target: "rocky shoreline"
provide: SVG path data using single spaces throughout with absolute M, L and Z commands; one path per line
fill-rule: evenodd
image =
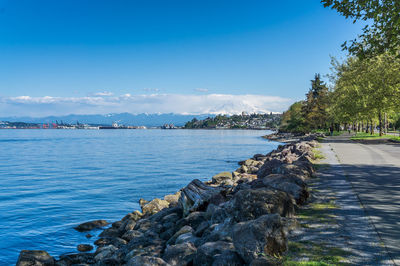
M 315 140 L 318 135 L 294 136 L 274 134 L 266 138 L 288 143 L 267 154 L 256 154 L 252 158 L 239 162 L 240 167 L 233 172 L 224 172 L 214 176 L 210 181 L 205 182 L 195 179 L 175 194 L 167 195 L 162 199 L 157 198 L 150 201 L 140 200 L 141 212 L 134 211 L 102 231 L 95 243 L 97 247 L 94 253 L 88 253 L 93 247 L 89 245 L 78 245 L 79 253 L 62 255 L 57 259 L 53 258 L 46 251 L 22 250 L 18 259 L 17 265 L 166 265 L 267 265 L 279 263 L 279 259 L 288 249 L 288 234 L 297 222 L 294 216 L 297 208 L 306 203 L 310 195 L 307 182 L 314 174 L 313 163 L 314 155 L 313 150 L 318 144 Z M 86 232 L 106 226 L 107 222 L 103 220 L 97 220 L 78 225 L 75 229 L 81 232 Z

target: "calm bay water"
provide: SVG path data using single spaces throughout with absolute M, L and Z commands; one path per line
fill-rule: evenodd
M 266 141 L 260 137 L 269 131 L 221 130 L 0 130 L 0 265 L 7 265 L 15 263 L 21 249 L 43 249 L 54 255 L 76 251 L 77 244 L 84 243 L 92 244 L 95 238 L 88 240 L 85 235 L 74 230 L 75 225 L 93 219 L 119 220 L 127 213 L 140 208 L 138 202 L 140 198 L 150 200 L 155 197 L 162 197 L 167 194 L 174 193 L 195 178 L 207 180 L 220 171 L 232 171 L 238 167 L 237 162 L 250 157 L 256 153 L 266 153 L 276 148 L 279 143 Z

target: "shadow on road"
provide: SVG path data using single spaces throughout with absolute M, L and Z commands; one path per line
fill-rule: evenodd
M 365 210 L 366 214 L 372 222 L 382 240 L 385 244 L 389 254 L 394 260 L 400 260 L 400 167 L 388 165 L 350 165 L 343 164 L 339 165 L 331 165 L 333 172 L 340 171 L 344 171 L 348 180 L 351 184 Z

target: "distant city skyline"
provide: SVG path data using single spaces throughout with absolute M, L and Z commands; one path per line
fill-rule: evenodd
M 355 38 L 362 26 L 345 19 L 335 11 L 323 8 L 319 1 L 200 1 L 51 1 L 4 1 L 0 2 L 0 100 L 0 116 L 37 116 L 76 114 L 100 114 L 118 112 L 141 113 L 178 113 L 189 114 L 212 113 L 238 113 L 242 111 L 282 112 L 292 103 L 303 98 L 315 73 L 328 74 L 330 65 L 330 55 L 340 57 L 346 56 L 339 47 L 344 41 Z

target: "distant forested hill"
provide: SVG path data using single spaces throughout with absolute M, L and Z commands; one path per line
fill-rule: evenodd
M 214 117 L 208 117 L 202 120 L 194 118 L 190 121 L 186 123 L 184 128 L 191 129 L 201 128 L 210 129 L 218 128 L 241 129 L 274 129 L 278 127 L 280 123 L 282 115 L 280 114 L 271 114 L 247 114 L 227 116 L 228 115 L 218 115 Z

